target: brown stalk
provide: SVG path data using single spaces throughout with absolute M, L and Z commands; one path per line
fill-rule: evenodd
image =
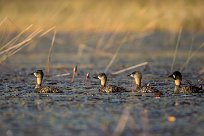
M 114 62 L 117 56 L 120 49 L 124 44 L 127 40 L 127 36 L 128 38 L 127 34 L 123 39 L 122 41 L 116 50 L 116 51 L 112 57 L 111 61 L 109 63 L 106 67 L 106 68 L 104 72 L 107 72 L 110 67 Z
M 20 30 L 20 28 L 12 21 L 14 20 L 12 20 L 8 17 L 6 17 L 6 21 L 7 20 L 12 24 L 18 29 Z
M 41 31 L 42 30 L 37 30 L 35 31 L 28 36 L 25 40 L 15 45 L 14 45 L 11 47 L 1 52 L 0 51 L 0 55 L 6 54 L 7 52 L 7 55 L 2 56 L 0 59 L 0 63 L 1 63 L 9 57 L 13 55 L 19 51 L 24 47 L 26 47 L 23 45 L 28 45 L 29 43 L 30 42 L 31 42 L 34 37 L 38 35 Z
M 49 50 L 48 57 L 47 65 L 46 70 L 46 74 L 49 75 L 50 69 L 51 56 L 52 48 L 53 48 L 56 35 L 56 30 L 54 30 L 54 32 L 51 45 Z
M 116 26 L 115 30 L 111 36 L 110 37 L 107 43 L 106 42 L 106 47 L 105 45 L 104 49 L 109 49 L 111 46 L 113 42 L 117 35 L 117 31 L 118 31 L 119 26 L 120 25 Z
M 11 56 L 18 52 L 19 51 L 24 47 L 30 43 L 31 41 L 31 40 L 23 44 L 16 49 L 15 50 L 11 50 L 11 51 L 7 53 L 7 55 L 2 56 L 0 59 L 0 63 L 1 63 Z
M 7 19 L 7 17 L 3 18 L 3 19 L 0 23 L 0 28 L 1 26 Z
M 192 56 L 196 56 L 195 55 L 200 49 L 204 47 L 204 41 L 195 51 L 190 54 L 192 55 L 189 55 L 187 62 L 188 62 L 194 57 Z
M 12 51 L 7 54 L 9 55 L 6 55 L 1 58 L 0 59 L 0 63 L 1 63 L 11 56 L 18 52 L 19 51 L 24 47 L 28 45 L 30 45 L 28 44 L 32 41 L 30 41 L 26 43 L 22 46 L 21 46 L 17 49 L 12 52 Z
M 130 115 L 130 107 L 126 107 L 123 111 L 121 116 L 119 120 L 116 128 L 112 136 L 120 136 L 121 135 L 125 128 Z
M 32 24 L 27 27 L 21 32 L 7 43 L 4 45 L 2 45 L 4 46 L 0 48 L 0 50 L 2 50 L 8 46 L 13 44 L 17 41 L 20 36 L 30 29 L 33 25 Z
M 129 116 L 129 117 L 127 125 L 133 132 L 134 133 L 138 133 L 139 131 L 136 123 L 134 118 L 130 115 Z
M 0 55 L 4 54 L 4 53 L 8 52 L 13 49 L 18 48 L 24 44 L 30 41 L 37 35 L 42 31 L 40 30 L 36 30 L 38 31 L 35 31 L 32 33 L 26 38 L 25 39 L 25 40 L 15 45 L 14 45 L 11 47 L 1 52 L 0 51 Z
M 9 52 L 11 50 L 18 48 L 28 42 L 32 40 L 30 37 L 29 39 L 27 39 L 15 45 L 14 45 L 11 47 L 5 50 L 0 52 L 0 55 L 4 55 L 2 54 Z
M 149 135 L 148 130 L 149 127 L 148 123 L 149 125 L 148 115 L 147 111 L 144 109 L 141 116 L 141 119 L 143 123 L 144 127 L 144 136 L 148 136 Z
M 66 73 L 62 74 L 55 75 L 52 77 L 62 77 L 70 75 L 70 73 Z
M 76 65 L 73 69 L 73 71 L 71 83 L 73 83 L 76 75 L 77 75 L 77 67 Z
M 42 37 L 48 33 L 53 30 L 56 30 L 55 27 L 53 27 L 49 29 L 40 35 L 39 37 Z
M 190 57 L 192 53 L 192 49 L 194 41 L 194 38 L 192 38 L 191 45 L 188 53 L 188 57 L 187 57 L 186 61 L 180 69 L 180 71 L 182 71 L 186 68 L 189 63 L 191 58 Z
M 178 50 L 178 48 L 180 44 L 181 36 L 182 32 L 182 28 L 180 28 L 179 32 L 176 43 L 176 47 L 174 53 L 173 59 L 171 67 L 171 73 L 172 73 L 175 62 Z
M 139 64 L 123 69 L 115 72 L 110 73 L 114 75 L 115 75 L 128 71 L 136 68 L 139 67 L 143 66 L 148 64 L 148 62 L 144 62 Z

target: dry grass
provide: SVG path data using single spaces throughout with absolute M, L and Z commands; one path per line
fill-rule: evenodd
M 105 72 L 107 72 L 116 59 L 117 56 L 121 48 L 125 43 L 126 41 L 127 43 L 128 35 L 127 33 L 120 43 L 120 45 L 118 46 L 116 51 L 112 57 L 110 61 L 106 67 L 104 71 Z
M 50 68 L 51 56 L 51 52 L 54 45 L 55 38 L 56 34 L 56 30 L 54 29 L 53 37 L 51 45 L 49 50 L 48 57 L 46 70 L 46 74 L 49 75 Z
M 1 45 L 0 50 L 0 63 L 4 62 L 6 60 L 10 57 L 15 54 L 21 50 L 25 47 L 31 44 L 34 40 L 39 39 L 44 36 L 52 30 L 54 29 L 52 28 L 44 31 L 42 28 L 39 28 L 32 30 L 33 29 L 33 25 L 32 24 L 30 25 L 24 29 L 19 33 L 15 36 L 6 42 L 5 44 Z M 50 61 L 51 57 L 51 53 L 54 43 L 56 32 L 55 30 L 54 33 L 53 37 L 52 42 L 48 56 L 47 70 L 49 73 Z M 0 26 L 7 23 L 6 21 L 8 21 L 13 24 L 14 24 L 13 21 L 6 17 L 0 22 Z M 19 27 L 16 24 L 14 25 L 17 27 Z M 4 37 L 2 39 L 6 38 L 8 37 Z
M 185 68 L 193 57 L 194 56 L 196 55 L 198 51 L 204 47 L 204 41 L 196 50 L 191 53 L 191 49 L 190 48 L 190 52 L 186 61 L 186 64 L 185 62 L 183 67 Z
M 182 27 L 179 31 L 178 38 L 177 37 L 176 45 L 173 58 L 171 68 L 171 73 L 172 73 L 176 59 L 179 45 L 180 45 L 181 38 L 182 30 L 183 30 Z
M 93 38 L 91 39 L 94 44 L 93 46 L 88 45 L 90 40 L 88 38 L 90 33 L 85 33 L 81 36 L 76 35 L 77 39 L 76 37 L 73 41 L 78 45 L 78 56 L 81 60 L 77 60 L 75 56 L 72 60 L 81 63 L 84 56 L 88 53 L 95 53 L 91 57 L 95 55 L 99 58 L 104 57 L 108 58 L 107 61 L 111 59 L 105 69 L 106 73 L 114 63 L 116 63 L 117 59 L 123 55 L 123 51 L 120 51 L 121 47 L 126 44 L 129 46 L 134 41 L 134 42 L 151 34 L 151 33 L 147 32 L 141 33 L 133 33 L 129 32 L 123 33 L 118 37 L 117 29 L 112 33 L 103 33 L 98 37 L 93 34 Z M 56 27 L 52 27 L 48 29 L 44 29 L 40 27 L 36 28 L 31 24 L 9 40 L 4 44 L 1 45 L 0 50 L 0 61 L 1 63 L 8 59 L 11 56 L 15 54 L 25 47 L 29 45 L 34 41 L 40 40 L 40 38 L 45 37 L 52 42 L 48 53 L 47 60 L 47 65 L 46 69 L 48 75 L 51 68 L 57 67 L 60 65 L 50 66 L 51 60 L 51 54 L 55 41 L 60 44 L 62 40 L 61 38 L 56 39 Z M 185 64 L 181 67 L 182 71 L 188 64 L 193 57 L 198 55 L 197 52 L 203 47 L 203 43 L 194 51 L 192 51 L 192 44 L 191 46 Z M 174 57 L 172 63 L 171 71 L 173 70 L 177 55 L 179 44 L 180 44 L 182 29 L 180 29 L 177 39 L 176 44 L 176 48 L 174 52 Z M 4 24 L 8 23 L 12 24 L 15 22 L 10 19 L 6 17 L 0 23 L 0 30 L 2 29 Z M 96 67 L 96 64 L 89 61 L 89 62 L 84 63 L 85 67 L 90 68 Z M 125 71 L 138 67 L 137 65 L 132 67 L 121 70 L 122 71 L 113 72 L 113 74 L 118 74 Z M 156 55 L 167 56 L 166 52 L 163 51 L 158 53 L 154 52 Z M 117 46 L 114 54 L 108 50 L 115 47 L 113 46 Z M 48 37 L 47 34 L 54 32 L 52 36 Z M 125 57 L 131 56 L 131 53 L 127 53 Z M 20 28 L 15 23 L 14 28 Z M 64 65 L 61 67 L 70 67 L 70 65 Z M 181 52 L 179 55 L 180 56 L 184 55 Z M 3 38 L 7 38 L 5 34 Z M 73 56 L 76 54 L 73 52 Z M 108 63 L 106 61 L 105 65 Z M 184 56 L 186 56 L 186 52 Z M 109 35 L 109 37 L 106 36 Z M 82 65 L 84 64 L 79 64 Z
M 126 107 L 123 111 L 123 112 L 119 120 L 115 130 L 112 136 L 118 136 L 122 135 L 122 133 L 124 130 L 128 121 L 130 114 L 130 107 Z
M 0 56 L 0 63 L 1 63 L 7 59 L 9 57 L 13 55 L 19 51 L 23 48 L 31 43 L 34 38 L 36 38 L 39 33 L 43 31 L 40 29 L 38 29 L 36 30 L 30 34 L 28 34 L 26 38 L 21 41 L 17 42 L 19 41 L 17 41 L 18 37 L 17 38 L 13 38 L 15 39 L 10 41 L 6 44 L 2 46 L 4 47 L 1 47 Z M 21 32 L 20 34 L 19 38 L 21 36 Z M 24 31 L 28 29 L 26 27 L 26 29 Z
M 75 78 L 77 75 L 77 66 L 74 66 L 72 76 L 71 82 L 69 83 L 73 83 Z
M 187 58 L 185 62 L 180 69 L 180 71 L 182 71 L 186 68 L 189 63 L 191 59 L 192 52 L 192 48 L 194 43 L 194 38 L 192 38 L 191 45 L 188 53 Z
M 130 70 L 134 69 L 138 67 L 144 66 L 148 64 L 148 62 L 144 62 L 139 64 L 123 69 L 115 72 L 113 72 L 110 74 L 116 75 Z
M 160 30 L 166 30 L 175 32 L 182 26 L 188 30 L 204 30 L 204 17 L 202 13 L 204 13 L 203 2 L 202 0 L 180 0 L 176 1 L 166 0 L 165 1 L 161 0 L 125 0 L 127 1 L 109 0 L 98 1 L 92 0 L 75 0 L 77 1 L 69 0 L 50 1 L 30 0 L 31 1 L 23 0 L 17 0 L 12 2 L 8 1 L 1 1 L 0 4 L 1 5 L 0 10 L 0 20 L 7 16 L 11 18 L 18 25 L 21 30 L 26 26 L 33 23 L 45 29 L 48 29 L 55 25 L 57 31 L 104 31 L 108 32 L 135 31 L 143 31 L 159 29 Z

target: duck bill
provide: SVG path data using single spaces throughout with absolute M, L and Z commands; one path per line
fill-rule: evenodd
M 133 77 L 133 74 L 128 74 L 130 75 L 126 75 L 129 77 Z
M 29 73 L 29 75 L 34 75 L 36 78 L 36 72 L 31 72 L 33 73 Z
M 29 77 L 31 75 L 34 75 L 34 73 L 28 73 Z
M 99 79 L 98 76 L 93 76 L 94 79 Z
M 167 77 L 172 78 L 173 78 L 173 75 L 170 75 Z

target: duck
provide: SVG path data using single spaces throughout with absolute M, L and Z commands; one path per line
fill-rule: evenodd
M 101 86 L 99 90 L 101 92 L 111 93 L 120 92 L 124 92 L 127 90 L 125 88 L 116 86 L 117 85 L 107 85 L 107 77 L 105 73 L 99 73 L 97 77 L 93 77 L 99 79 L 101 84 Z
M 174 91 L 174 93 L 186 93 L 184 94 L 188 93 L 186 94 L 193 93 L 203 93 L 202 86 L 198 86 L 200 87 L 192 85 L 185 86 L 181 86 L 182 76 L 181 72 L 177 71 L 174 71 L 176 72 L 172 72 L 174 73 L 170 75 L 167 77 L 174 79 L 175 86 Z
M 141 86 L 142 77 L 142 73 L 139 71 L 135 71 L 133 72 L 127 76 L 134 78 L 136 86 L 136 92 L 143 93 L 141 94 L 149 93 L 153 93 L 155 97 L 161 97 L 159 96 L 163 95 L 163 93 L 155 88 L 151 86 L 149 85 L 151 84 L 147 84 L 143 86 Z
M 44 76 L 44 74 L 42 70 L 38 70 L 32 74 L 36 77 L 36 79 L 35 92 L 38 93 L 64 93 L 62 91 L 57 88 L 48 86 L 40 86 L 42 85 L 42 81 Z

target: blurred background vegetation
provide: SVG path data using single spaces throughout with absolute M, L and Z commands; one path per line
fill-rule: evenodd
M 58 67 L 70 65 L 72 66 L 80 64 L 86 67 L 92 67 L 102 69 L 112 63 L 114 68 L 118 68 L 118 66 L 125 67 L 138 63 L 147 61 L 154 62 L 154 65 L 170 65 L 173 69 L 172 60 L 173 56 L 179 65 L 186 61 L 185 66 L 187 67 L 191 59 L 195 59 L 198 65 L 194 64 L 199 70 L 203 63 L 203 49 L 204 45 L 203 41 L 204 21 L 204 0 L 179 0 L 175 1 L 171 0 L 96 0 L 0 0 L 0 63 L 2 62 L 24 66 L 34 66 L 43 67 L 50 62 L 50 58 L 52 58 L 51 62 L 54 66 Z M 7 59 L 15 54 L 15 58 Z M 113 61 L 110 59 L 114 58 L 118 58 Z M 177 54 L 177 47 L 179 53 Z
M 55 25 L 58 31 L 88 31 L 101 32 L 99 31 L 108 32 L 121 32 L 128 31 L 137 32 L 153 30 L 171 31 L 172 32 L 178 31 L 181 26 L 186 30 L 191 31 L 204 31 L 204 0 L 179 0 L 175 1 L 171 0 L 104 0 L 100 1 L 96 0 L 8 0 L 0 0 L 0 21 L 4 19 L 5 17 L 9 17 L 20 29 L 24 29 L 27 25 L 33 24 L 39 27 L 45 28 L 47 29 Z

